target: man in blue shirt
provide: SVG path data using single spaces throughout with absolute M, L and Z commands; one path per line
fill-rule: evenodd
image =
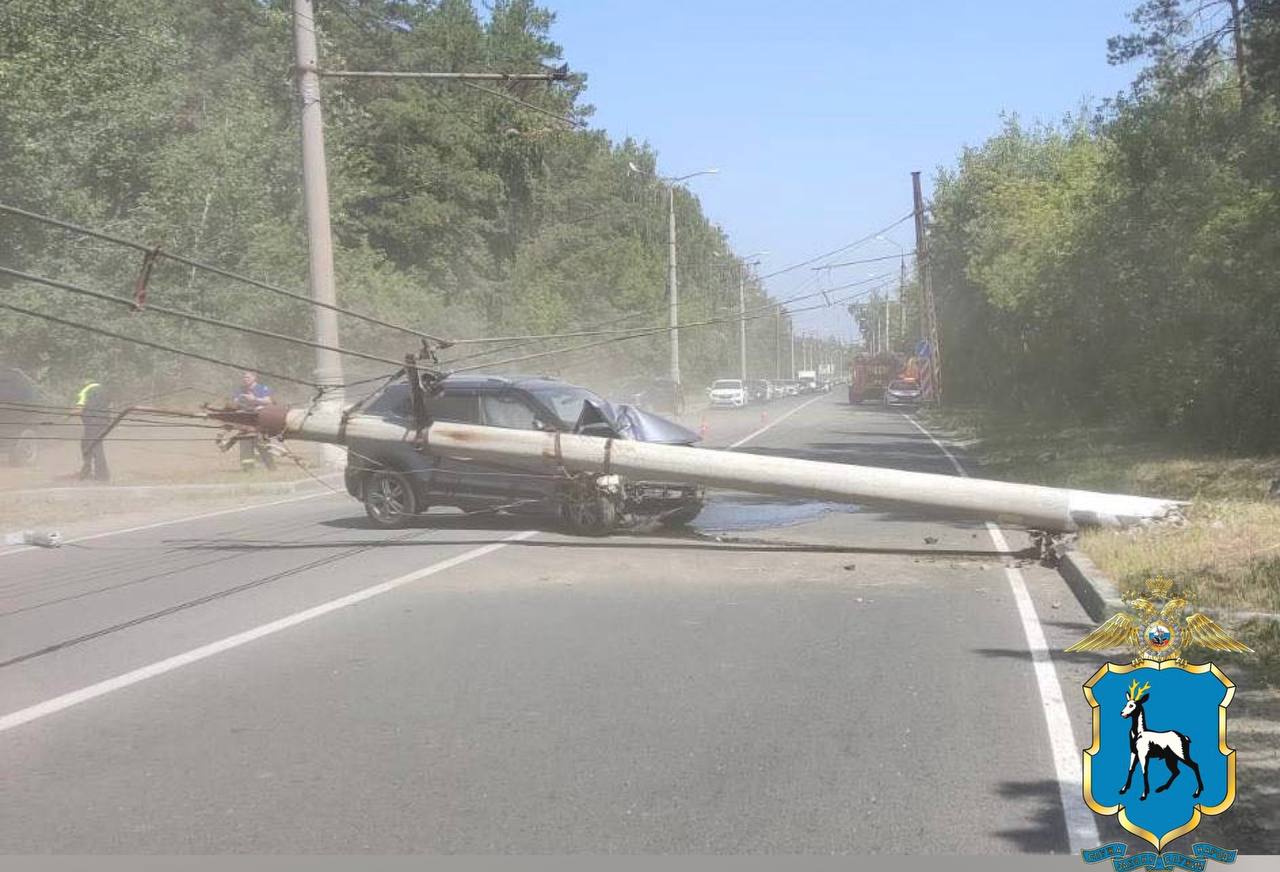
M 257 380 L 257 373 L 250 371 L 244 371 L 241 383 L 233 392 L 232 398 L 237 408 L 248 411 L 257 410 L 265 406 L 275 404 L 271 389 Z M 255 466 L 255 449 L 265 468 L 272 471 L 275 466 L 274 457 L 256 435 L 246 435 L 239 438 L 241 467 L 244 472 L 252 471 Z

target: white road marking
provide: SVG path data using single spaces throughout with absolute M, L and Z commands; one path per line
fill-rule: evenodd
M 236 507 L 162 521 L 139 526 L 119 529 L 63 540 L 63 544 L 74 544 L 124 534 L 144 531 L 191 521 L 201 520 L 256 509 L 298 502 L 324 496 L 334 496 L 330 490 L 316 493 L 282 499 L 268 502 Z M 0 557 L 37 550 L 50 550 L 39 546 L 26 546 L 0 552 Z
M 532 537 L 538 531 L 522 531 L 497 542 L 477 548 L 409 573 L 211 643 L 13 712 L 0 718 L 0 733 L 79 704 L 158 676 L 383 594 L 403 586 L 492 553 L 511 543 Z
M 732 450 L 744 444 L 765 432 L 811 404 L 825 397 L 821 394 L 797 406 L 769 423 L 728 446 L 725 450 Z
M 1100 837 L 1093 814 L 1083 802 L 1081 750 L 1076 741 L 1065 701 L 1043 630 L 1023 576 L 1018 568 L 1006 565 L 1005 570 L 1018 610 L 1021 623 L 1032 658 L 1055 766 L 1070 849 L 1073 853 L 1099 845 Z M 949 449 L 911 416 L 903 414 L 904 418 L 931 441 L 951 463 L 960 476 L 968 478 L 968 473 Z M 985 526 L 997 551 L 1008 551 L 1009 547 L 1000 526 L 988 521 Z

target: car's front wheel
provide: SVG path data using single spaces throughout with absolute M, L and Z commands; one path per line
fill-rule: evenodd
M 596 491 L 580 492 L 565 494 L 561 504 L 561 515 L 566 524 L 572 532 L 579 535 L 600 536 L 606 535 L 616 528 L 619 520 L 619 512 L 613 499 L 607 494 Z
M 404 474 L 389 470 L 378 470 L 369 475 L 363 486 L 363 500 L 367 516 L 375 526 L 385 529 L 403 528 L 419 510 L 417 498 L 411 483 Z

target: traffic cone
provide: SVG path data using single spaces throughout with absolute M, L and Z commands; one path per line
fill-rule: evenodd
M 699 434 L 701 438 L 705 439 L 709 431 L 709 426 L 704 416 L 699 427 Z
M 760 422 L 762 425 L 768 422 L 768 414 L 766 410 L 762 410 L 760 417 Z

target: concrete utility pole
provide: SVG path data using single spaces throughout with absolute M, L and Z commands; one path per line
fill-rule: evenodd
M 740 377 L 745 387 L 747 379 L 746 322 L 745 293 L 745 278 L 747 267 L 761 263 L 758 258 L 769 253 L 768 251 L 761 251 L 746 256 L 742 260 L 739 272 L 739 339 L 740 361 Z
M 781 304 L 775 308 L 775 379 L 780 380 L 781 376 Z
M 1242 103 L 1245 99 L 1247 86 L 1246 79 L 1246 71 L 1239 0 L 1228 0 L 1231 13 L 1232 21 L 1235 62 L 1237 70 L 1239 91 Z
M 790 348 L 790 373 L 788 377 L 789 381 L 795 379 L 796 370 L 795 349 L 796 338 L 793 321 L 789 320 L 788 325 L 790 340 L 789 344 Z
M 210 412 L 209 418 L 260 428 L 266 434 L 342 444 L 355 439 L 409 445 L 436 456 L 462 456 L 505 462 L 516 460 L 540 463 L 548 470 L 619 475 L 636 480 L 680 481 L 758 493 L 907 509 L 938 517 L 995 522 L 1051 532 L 1071 532 L 1090 526 L 1118 527 L 1181 516 L 1181 504 L 1176 501 L 1020 484 L 963 477 L 652 443 L 635 440 L 436 422 L 423 431 L 373 415 L 318 414 L 314 408 L 293 409 L 268 406 L 258 412 Z
M 629 163 L 630 172 L 642 175 L 651 175 L 668 188 L 668 295 L 670 350 L 670 375 L 679 408 L 683 411 L 683 394 L 681 380 L 679 352 L 677 252 L 674 191 L 677 183 L 699 176 L 718 173 L 718 168 L 711 168 L 677 177 L 665 177 L 643 171 L 633 163 Z
M 913 171 L 912 176 L 916 243 L 917 271 L 921 287 L 923 332 L 929 343 L 929 364 L 932 399 L 940 405 L 943 397 L 942 386 L 942 364 L 935 303 L 931 281 L 931 273 L 928 257 L 928 243 L 926 231 L 923 199 L 919 171 Z
M 315 382 L 330 389 L 321 400 L 328 409 L 340 409 L 343 403 L 342 385 L 344 380 L 341 355 L 333 349 L 339 346 L 337 314 L 330 306 L 336 305 L 329 196 L 328 192 L 314 7 L 312 0 L 293 0 L 297 76 L 301 109 L 304 199 L 308 233 L 309 261 L 309 286 L 312 299 L 320 305 L 312 306 L 315 341 L 330 348 L 316 348 Z M 325 461 L 331 465 L 341 464 L 343 451 L 325 451 Z
M 668 242 L 669 266 L 668 277 L 669 293 L 668 298 L 670 345 L 670 379 L 672 380 L 678 408 L 683 411 L 683 396 L 680 367 L 678 317 L 678 286 L 676 232 L 674 201 L 674 183 L 668 186 L 669 212 L 669 238 Z

